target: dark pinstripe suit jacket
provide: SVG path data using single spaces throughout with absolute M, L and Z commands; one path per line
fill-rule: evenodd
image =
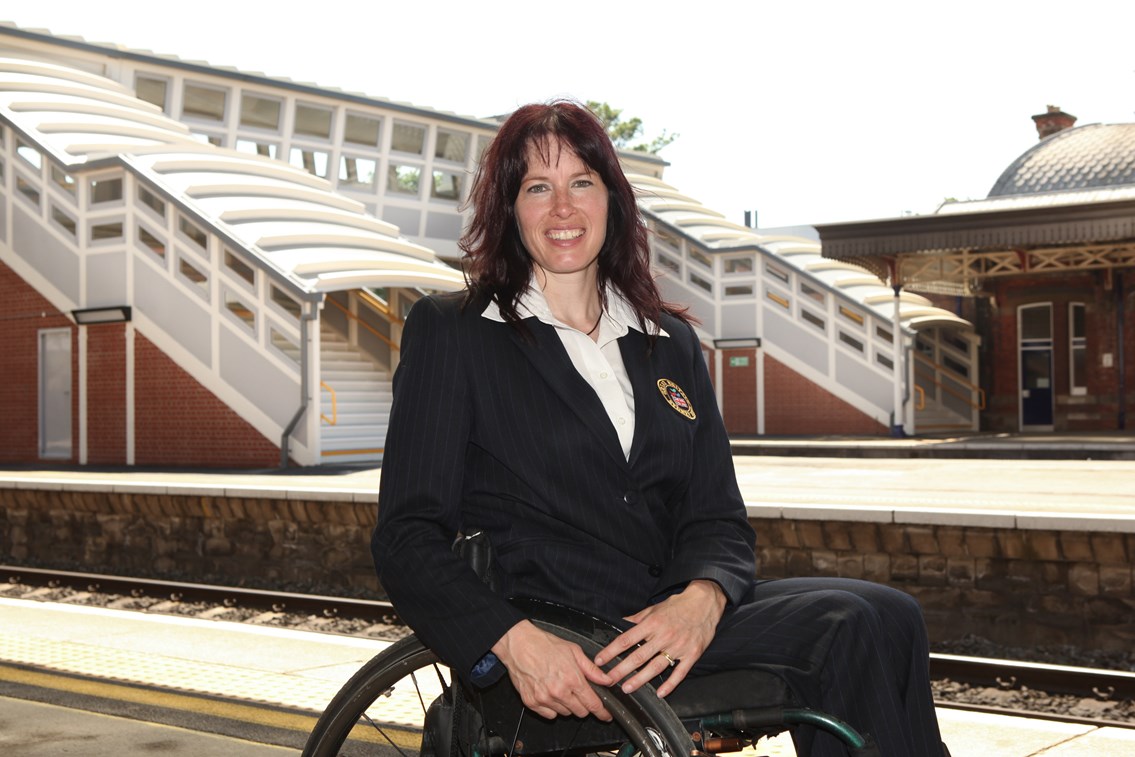
M 484 303 L 461 309 L 458 295 L 425 298 L 413 307 L 405 326 L 381 477 L 378 526 L 371 544 L 380 581 L 401 615 L 429 646 L 459 671 L 468 671 L 521 616 L 501 597 L 482 585 L 450 548 L 456 532 L 480 529 L 490 535 L 503 594 L 544 597 L 614 618 L 633 613 L 695 578 L 718 581 L 733 604 L 739 601 L 754 579 L 753 537 L 735 479 L 729 446 L 696 336 L 687 325 L 667 316 L 661 325 L 671 336 L 659 338 L 651 352 L 646 336 L 634 330 L 618 341 L 635 396 L 635 432 L 629 463 L 597 395 L 575 369 L 553 328 L 531 318 L 525 322 L 534 337 L 527 342 L 513 326 L 483 318 Z M 681 388 L 697 416 L 691 421 L 671 405 L 657 386 L 664 378 Z

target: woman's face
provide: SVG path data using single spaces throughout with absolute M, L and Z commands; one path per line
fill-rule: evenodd
M 589 169 L 570 148 L 555 143 L 548 145 L 546 161 L 535 145 L 529 145 L 526 156 L 527 166 L 514 207 L 523 243 L 535 265 L 549 274 L 570 274 L 594 267 L 605 239 L 608 202 L 608 192 L 601 178 Z

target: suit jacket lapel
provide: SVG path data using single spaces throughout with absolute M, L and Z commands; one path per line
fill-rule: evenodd
M 626 335 L 619 340 L 619 344 L 625 367 L 634 392 L 635 418 L 635 430 L 629 458 L 630 465 L 635 463 L 652 431 L 652 427 L 656 416 L 654 411 L 657 391 L 655 373 L 646 335 L 632 328 Z
M 513 327 L 508 329 L 514 342 L 537 370 L 551 389 L 582 421 L 598 439 L 603 447 L 623 465 L 627 464 L 616 432 L 600 400 L 590 385 L 575 368 L 554 328 L 534 318 L 527 318 L 525 322 L 536 342 L 525 340 Z M 636 410 L 636 425 L 639 420 Z

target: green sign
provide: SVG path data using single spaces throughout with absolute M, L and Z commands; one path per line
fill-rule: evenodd
M 729 367 L 747 367 L 749 364 L 749 356 L 733 356 L 729 358 Z

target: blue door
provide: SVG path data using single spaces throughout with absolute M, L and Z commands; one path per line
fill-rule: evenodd
M 1054 419 L 1053 351 L 1051 302 L 1020 306 L 1018 313 L 1020 384 L 1020 429 L 1025 430 L 1053 430 Z

